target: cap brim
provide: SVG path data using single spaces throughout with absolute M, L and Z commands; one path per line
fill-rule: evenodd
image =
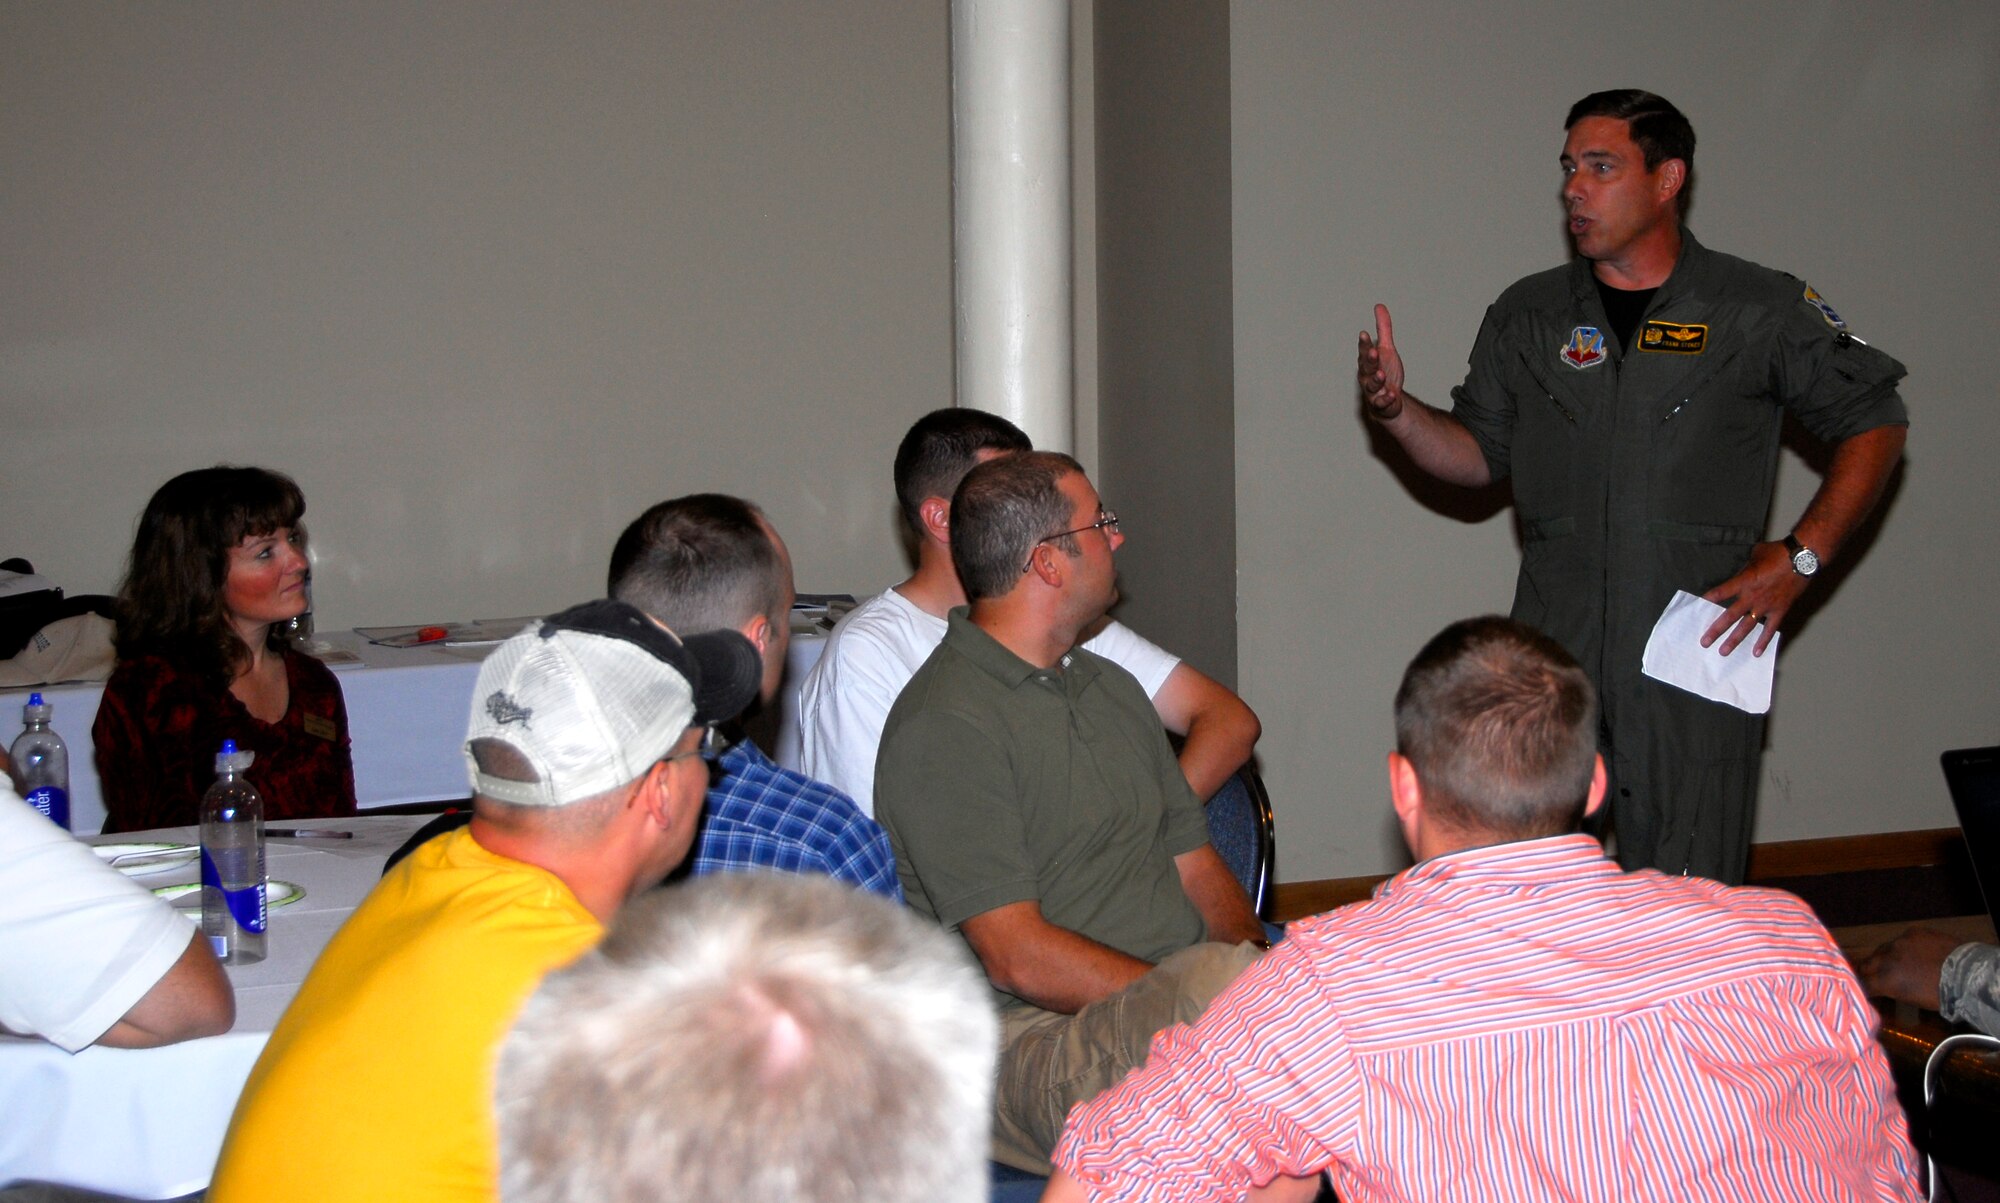
M 684 638 L 681 645 L 695 661 L 700 681 L 694 692 L 694 721 L 698 724 L 714 723 L 735 717 L 750 705 L 760 694 L 764 666 L 756 647 L 737 631 L 716 631 Z

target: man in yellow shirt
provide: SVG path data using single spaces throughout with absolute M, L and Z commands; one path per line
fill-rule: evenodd
M 466 745 L 475 808 L 470 826 L 431 840 L 385 876 L 325 949 L 252 1071 L 237 1107 L 208 1197 L 216 1203 L 293 1198 L 325 1201 L 492 1200 L 498 1188 L 493 1088 L 498 1045 L 543 975 L 592 948 L 625 900 L 660 881 L 689 851 L 709 779 L 701 748 L 706 725 L 735 714 L 756 694 L 762 667 L 750 642 L 731 630 L 682 640 L 624 602 L 596 601 L 560 613 L 510 639 L 485 660 L 477 681 Z

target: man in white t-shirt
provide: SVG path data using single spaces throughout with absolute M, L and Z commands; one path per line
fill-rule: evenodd
M 124 1048 L 153 1047 L 228 1031 L 236 1014 L 230 982 L 194 927 L 168 904 L 111 867 L 94 852 L 20 800 L 0 770 L 0 877 L 8 886 L 0 905 L 0 1030 L 40 1037 L 72 1053 L 94 1044 Z
M 801 688 L 799 703 L 802 772 L 848 793 L 867 813 L 873 814 L 875 761 L 888 711 L 912 676 L 944 638 L 950 609 L 968 604 L 950 553 L 949 514 L 951 497 L 965 474 L 982 461 L 1032 448 L 1026 435 L 1006 419 L 974 409 L 946 408 L 925 415 L 906 433 L 896 455 L 894 477 L 900 507 L 916 541 L 917 567 L 911 578 L 862 603 L 835 627 L 820 658 Z M 1082 646 L 1120 665 L 1140 682 L 1167 729 L 1185 738 L 1178 761 L 1197 797 L 1207 800 L 1249 758 L 1262 729 L 1255 714 L 1235 693 L 1117 622 L 1107 620 Z

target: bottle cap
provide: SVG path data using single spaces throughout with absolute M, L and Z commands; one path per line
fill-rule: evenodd
M 215 759 L 215 771 L 219 774 L 231 774 L 244 772 L 254 761 L 254 752 L 249 750 L 239 751 L 234 739 L 225 739 Z
M 31 692 L 23 710 L 24 721 L 31 722 L 47 720 L 52 711 L 52 706 L 45 702 L 41 693 L 37 691 Z

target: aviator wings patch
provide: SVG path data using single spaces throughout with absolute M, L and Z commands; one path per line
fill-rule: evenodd
M 1639 342 L 1638 349 L 1645 352 L 1697 355 L 1704 351 L 1709 327 L 1704 324 L 1689 324 L 1650 320 L 1645 323 Z

